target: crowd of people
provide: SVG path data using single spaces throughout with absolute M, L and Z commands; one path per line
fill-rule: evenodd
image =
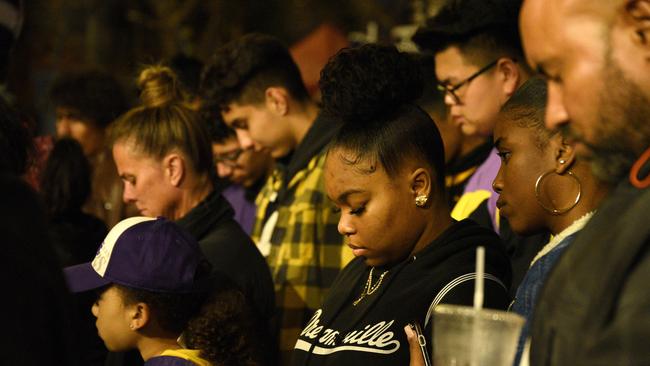
M 650 226 L 645 215 L 650 209 L 650 125 L 645 120 L 650 113 L 650 0 L 450 0 L 412 36 L 421 51 L 409 54 L 387 44 L 366 44 L 342 49 L 321 69 L 319 101 L 310 95 L 285 44 L 270 35 L 248 34 L 220 46 L 206 63 L 180 56 L 142 69 L 137 78 L 138 104 L 131 106 L 115 76 L 97 71 L 60 76 L 49 93 L 56 112 L 56 137 L 36 140 L 19 112 L 0 97 L 0 185 L 5 193 L 3 276 L 9 298 L 5 303 L 9 333 L 0 353 L 1 365 L 209 366 L 228 365 L 428 365 L 415 329 L 422 328 L 429 345 L 438 304 L 473 305 L 476 282 L 482 282 L 484 307 L 517 313 L 525 318 L 513 365 L 650 365 L 650 300 L 645 282 L 650 274 Z M 484 272 L 475 269 L 478 246 L 485 249 Z

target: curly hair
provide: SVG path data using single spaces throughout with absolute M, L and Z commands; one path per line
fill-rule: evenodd
M 41 192 L 50 215 L 79 211 L 90 195 L 91 189 L 91 169 L 90 164 L 84 154 L 81 146 L 76 140 L 69 138 L 64 138 L 57 141 L 50 153 L 40 178 Z
M 266 35 L 251 33 L 230 42 L 215 51 L 211 61 L 204 70 L 201 82 L 201 93 L 204 102 L 222 109 L 226 109 L 230 103 L 235 102 L 243 104 L 257 104 L 264 101 L 265 91 L 268 87 L 276 86 L 285 88 L 293 99 L 304 102 L 309 96 L 298 68 L 285 45 L 276 38 Z
M 79 113 L 81 120 L 95 124 L 101 128 L 105 128 L 120 115 L 126 111 L 128 107 L 127 101 L 122 88 L 115 78 L 109 74 L 98 71 L 92 71 L 76 74 L 65 74 L 55 82 L 50 91 L 50 96 L 55 106 L 73 109 Z
M 206 261 L 197 274 L 197 291 L 190 293 L 164 293 L 138 289 L 115 284 L 113 285 L 121 292 L 125 305 L 142 302 L 147 304 L 160 327 L 164 330 L 176 334 L 182 334 L 187 348 L 200 350 L 200 356 L 215 365 L 232 366 L 256 366 L 265 364 L 262 358 L 264 348 L 256 328 L 255 318 L 252 313 L 245 297 L 236 284 L 226 275 L 218 271 L 208 272 L 210 267 Z
M 236 132 L 225 123 L 220 113 L 212 111 L 204 110 L 202 108 L 202 113 L 203 119 L 206 123 L 207 129 L 209 133 L 212 144 L 219 144 L 223 143 L 230 138 L 236 137 Z
M 405 159 L 418 159 L 429 165 L 435 178 L 437 190 L 444 192 L 444 153 L 442 141 L 438 130 L 428 114 L 414 104 L 422 92 L 423 84 L 420 67 L 415 60 L 406 53 L 401 53 L 394 46 L 365 45 L 359 48 L 348 48 L 342 50 L 330 60 L 321 73 L 320 84 L 324 113 L 345 123 L 331 143 L 330 148 L 343 148 L 356 154 L 357 158 L 349 163 L 354 164 L 363 159 L 374 159 L 381 163 L 389 176 L 395 176 L 399 171 Z
M 259 335 L 255 330 L 253 316 L 242 292 L 233 286 L 222 286 L 212 292 L 205 302 L 198 314 L 190 320 L 184 334 L 184 338 L 189 348 L 201 350 L 201 356 L 215 365 L 232 366 L 257 366 L 263 364 L 261 351 L 262 347 L 260 342 Z

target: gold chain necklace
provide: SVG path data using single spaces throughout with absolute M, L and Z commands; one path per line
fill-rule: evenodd
M 379 288 L 382 283 L 384 276 L 390 271 L 386 270 L 380 276 L 378 281 L 373 287 L 372 282 L 372 275 L 374 270 L 373 266 L 370 271 L 369 275 L 364 288 L 359 298 L 353 302 L 353 306 L 356 306 L 360 302 L 368 295 L 372 294 Z

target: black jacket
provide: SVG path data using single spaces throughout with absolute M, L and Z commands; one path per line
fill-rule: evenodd
M 252 304 L 253 308 L 262 319 L 270 319 L 273 314 L 275 305 L 273 284 L 269 268 L 265 260 L 250 238 L 233 218 L 234 211 L 229 204 L 216 190 L 183 217 L 175 222 L 192 234 L 199 242 L 204 254 L 215 270 L 221 271 L 230 277 L 243 291 Z
M 650 359 L 650 260 L 650 223 L 647 216 L 650 211 L 650 189 L 641 190 L 634 188 L 627 181 L 620 184 L 598 210 L 573 243 L 565 252 L 549 276 L 537 304 L 532 326 L 531 365 L 609 365 L 650 365 Z
M 339 275 L 321 309 L 317 311 L 302 332 L 294 350 L 292 365 L 408 365 L 409 359 L 408 344 L 403 329 L 408 322 L 415 321 L 425 325 L 425 335 L 429 335 L 431 330 L 429 315 L 436 304 L 444 303 L 472 305 L 473 297 L 476 246 L 486 246 L 486 262 L 485 303 L 486 307 L 505 309 L 509 303 L 508 290 L 511 275 L 508 258 L 497 235 L 491 230 L 481 227 L 470 219 L 453 224 L 433 242 L 419 253 L 390 268 L 376 292 L 360 301 L 355 307 L 352 303 L 360 296 L 368 277 L 370 268 L 365 265 L 363 258 L 356 258 Z M 386 269 L 377 268 L 372 283 L 377 284 L 377 276 Z
M 65 267 L 82 263 L 92 261 L 100 245 L 104 239 L 108 231 L 104 222 L 93 216 L 84 213 L 79 210 L 70 212 L 59 213 L 50 217 L 49 231 L 53 246 L 61 267 Z M 96 318 L 89 310 L 97 298 L 97 294 L 91 291 L 71 294 L 71 305 L 75 315 L 72 319 L 73 323 L 71 328 L 74 332 L 79 351 L 78 352 L 82 365 L 90 366 L 103 365 L 107 352 L 103 342 L 97 333 Z

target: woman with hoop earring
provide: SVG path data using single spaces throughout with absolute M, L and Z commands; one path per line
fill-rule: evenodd
M 520 338 L 515 366 L 519 363 L 527 336 L 537 297 L 548 274 L 563 252 L 591 217 L 607 192 L 607 188 L 594 177 L 588 162 L 579 158 L 579 147 L 574 138 L 568 137 L 557 131 L 548 131 L 543 124 L 547 93 L 546 81 L 540 78 L 533 78 L 523 85 L 502 108 L 494 133 L 494 142 L 501 160 L 501 166 L 492 186 L 500 196 L 497 205 L 500 215 L 504 216 L 517 234 L 528 235 L 547 230 L 553 236 L 532 261 L 529 269 L 517 291 L 510 309 L 526 317 L 527 321 Z

